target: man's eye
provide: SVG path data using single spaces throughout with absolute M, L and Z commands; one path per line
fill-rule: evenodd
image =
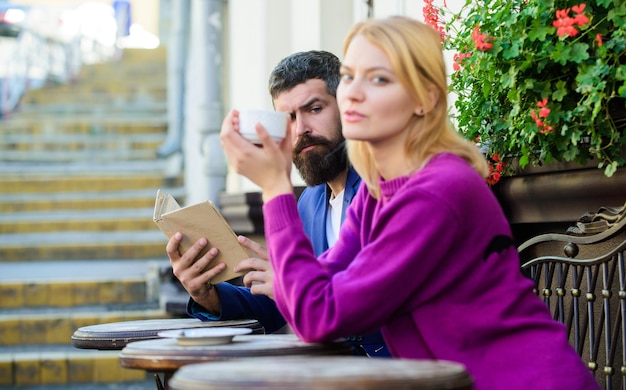
M 310 111 L 314 113 L 319 113 L 322 109 L 322 107 L 312 107 Z

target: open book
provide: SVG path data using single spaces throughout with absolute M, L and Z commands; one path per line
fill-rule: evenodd
M 209 243 L 202 252 L 202 256 L 212 247 L 216 247 L 219 251 L 219 255 L 209 264 L 209 268 L 219 263 L 225 263 L 228 267 L 210 281 L 213 283 L 217 283 L 235 278 L 244 274 L 233 272 L 233 266 L 238 262 L 251 256 L 247 249 L 238 242 L 236 235 L 223 217 L 211 201 L 206 201 L 185 207 L 181 207 L 171 195 L 164 195 L 158 189 L 154 211 L 153 220 L 168 239 L 178 231 L 184 235 L 179 247 L 181 254 L 188 250 L 200 237 L 205 237 Z

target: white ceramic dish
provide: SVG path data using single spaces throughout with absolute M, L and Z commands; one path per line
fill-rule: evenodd
M 178 329 L 163 331 L 158 333 L 158 337 L 169 338 L 176 338 L 179 345 L 189 346 L 200 345 L 218 345 L 231 343 L 235 335 L 243 335 L 251 333 L 253 329 L 247 328 L 235 328 L 221 327 L 219 328 L 205 328 L 183 329 Z

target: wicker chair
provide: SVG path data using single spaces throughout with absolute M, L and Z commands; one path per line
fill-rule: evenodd
M 624 320 L 626 313 L 626 270 L 624 260 L 626 249 L 626 206 L 621 208 L 602 208 L 596 213 L 585 214 L 564 234 L 543 234 L 530 239 L 518 248 L 522 262 L 522 271 L 535 282 L 535 291 L 550 308 L 554 319 L 566 324 L 570 342 L 594 374 L 598 382 L 606 389 L 626 389 L 626 324 Z

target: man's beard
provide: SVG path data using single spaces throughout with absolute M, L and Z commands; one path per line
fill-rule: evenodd
M 314 186 L 328 182 L 336 178 L 347 166 L 347 156 L 344 137 L 340 136 L 334 140 L 330 140 L 323 137 L 311 136 L 305 133 L 298 141 L 294 147 L 293 154 L 293 161 L 302 178 L 308 186 Z M 312 145 L 316 145 L 314 149 L 302 153 L 303 149 Z

